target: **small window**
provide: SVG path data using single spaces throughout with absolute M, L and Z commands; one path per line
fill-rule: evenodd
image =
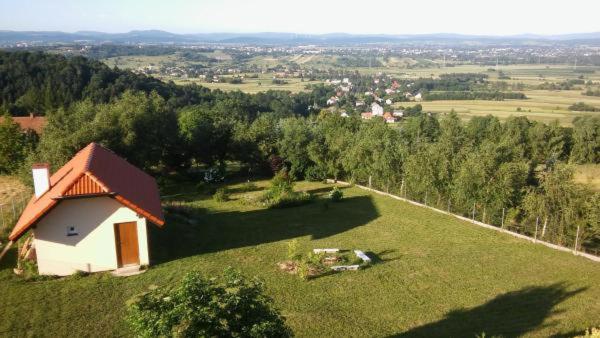
M 68 226 L 67 229 L 67 236 L 77 236 L 78 234 L 77 230 L 76 230 L 75 226 Z

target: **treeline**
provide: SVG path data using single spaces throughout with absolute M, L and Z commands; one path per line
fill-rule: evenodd
M 592 112 L 596 112 L 600 111 L 600 108 L 597 108 L 591 105 L 587 104 L 583 102 L 578 102 L 569 106 L 568 109 L 572 111 L 581 111 Z
M 429 92 L 424 94 L 424 99 L 429 101 L 442 100 L 486 100 L 501 101 L 507 99 L 525 99 L 527 98 L 525 94 L 517 92 L 484 91 L 451 91 L 439 92 Z

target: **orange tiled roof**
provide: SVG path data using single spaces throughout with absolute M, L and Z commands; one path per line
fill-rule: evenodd
M 157 185 L 154 179 L 150 176 L 107 149 L 95 143 L 91 143 L 79 152 L 67 163 L 50 177 L 50 188 L 38 198 L 33 196 L 24 210 L 9 237 L 13 241 L 19 238 L 32 226 L 63 199 L 68 198 L 104 195 L 113 197 L 118 201 L 159 226 L 164 225 L 164 220 Z
M 46 117 L 43 117 L 30 115 L 25 117 L 12 117 L 13 121 L 18 124 L 22 130 L 32 130 L 36 132 L 36 133 L 40 135 L 47 122 Z M 2 122 L 4 118 L 0 116 L 0 122 Z

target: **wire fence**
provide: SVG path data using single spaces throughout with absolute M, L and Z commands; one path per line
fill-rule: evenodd
M 383 184 L 370 177 L 364 181 L 358 180 L 354 182 L 359 188 L 368 189 L 381 194 L 385 194 L 395 198 L 401 199 L 467 220 L 481 225 L 495 228 L 535 242 L 539 242 L 560 250 L 591 255 L 592 259 L 600 261 L 600 243 L 595 242 L 591 235 L 579 227 L 554 226 L 548 219 L 541 217 L 527 217 L 517 222 L 509 215 L 513 210 L 506 206 L 491 207 L 482 202 L 474 202 L 458 204 L 450 197 L 424 191 L 411 191 L 410 185 L 403 181 L 399 184 Z M 349 183 L 337 181 L 341 183 Z
M 0 246 L 7 241 L 7 237 L 19 218 L 21 214 L 28 202 L 29 194 L 28 190 L 20 190 L 16 191 L 12 190 L 5 190 L 0 193 L 0 195 L 3 196 L 0 200 Z

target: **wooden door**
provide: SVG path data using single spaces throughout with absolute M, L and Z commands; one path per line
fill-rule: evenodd
M 114 225 L 116 246 L 117 253 L 118 267 L 121 267 L 129 265 L 139 265 L 139 249 L 137 233 L 137 222 L 128 222 L 126 223 L 119 223 Z

